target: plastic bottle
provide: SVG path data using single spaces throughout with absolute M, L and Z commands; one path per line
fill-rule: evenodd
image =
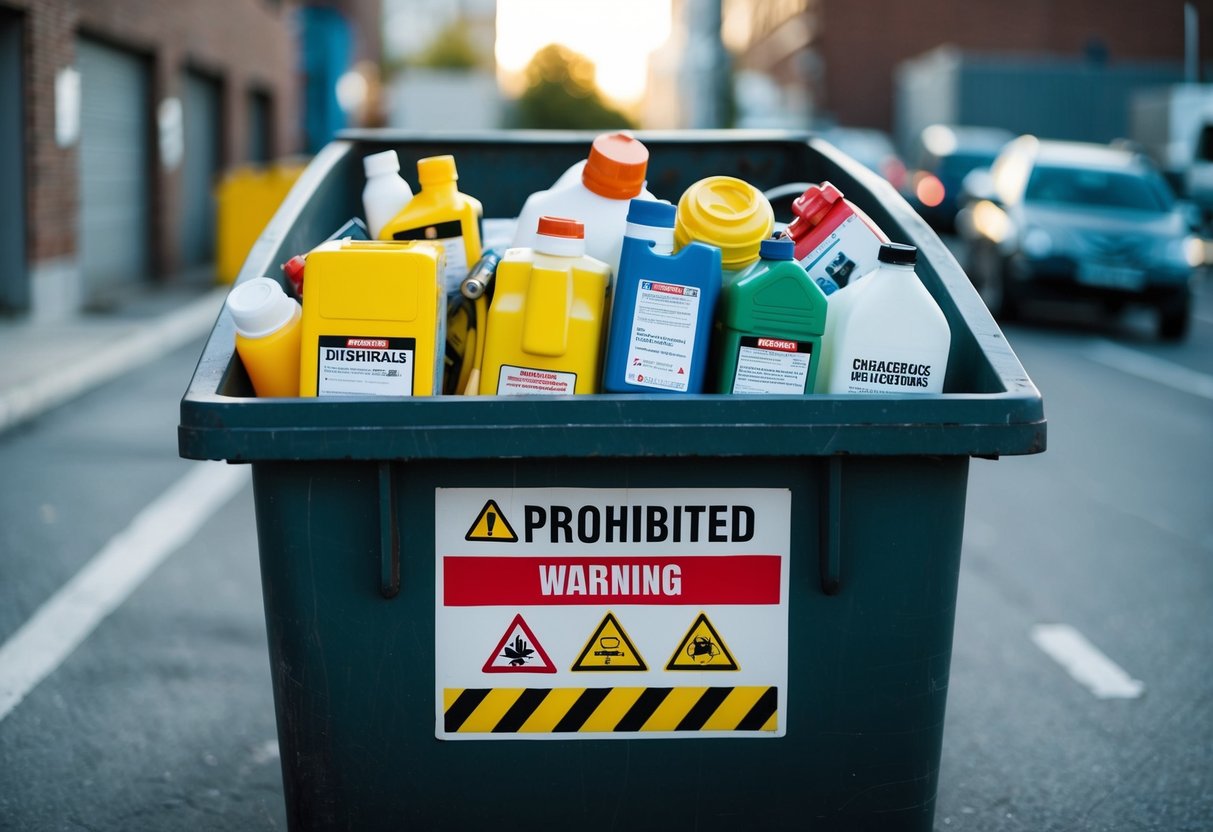
M 344 239 L 325 242 L 308 253 L 304 289 L 302 342 L 297 383 L 300 396 L 373 396 L 396 397 L 437 395 L 441 392 L 445 338 L 446 306 L 440 277 L 443 249 L 432 241 L 364 241 Z
M 783 394 L 805 394 L 813 391 L 819 366 L 822 336 L 827 320 L 827 298 L 822 290 L 793 258 L 794 243 L 785 239 L 769 239 L 762 242 L 759 262 L 726 282 L 722 291 L 719 316 L 720 326 L 717 354 L 719 363 L 715 389 L 721 393 Z
M 675 230 L 675 249 L 679 250 L 695 240 L 721 249 L 724 278 L 747 267 L 758 261 L 761 241 L 771 236 L 774 226 L 773 210 L 767 198 L 749 183 L 730 176 L 713 176 L 697 181 L 685 191 L 678 203 Z
M 633 199 L 630 207 L 609 325 L 603 381 L 604 393 L 644 392 L 702 393 L 707 373 L 711 332 L 721 284 L 721 257 L 719 248 L 693 242 L 672 255 L 676 207 L 667 203 Z
M 481 395 L 565 395 L 597 392 L 604 339 L 604 311 L 610 272 L 608 265 L 585 254 L 584 225 L 576 220 L 544 216 L 538 219 L 534 247 L 508 248 L 497 267 L 493 298 L 490 306 L 480 386 Z
M 299 302 L 288 296 L 277 281 L 266 277 L 257 277 L 239 284 L 228 295 L 226 306 L 234 321 L 236 330 L 235 346 L 258 397 L 295 397 L 299 395 L 299 373 L 302 311 Z
M 917 249 L 909 245 L 887 244 L 880 247 L 878 268 L 863 278 L 864 288 L 853 297 L 833 328 L 828 393 L 871 393 L 891 395 L 941 393 L 948 360 L 951 340 L 950 328 L 942 311 L 915 273 Z
M 418 160 L 417 165 L 420 189 L 410 202 L 383 227 L 377 237 L 382 240 L 429 240 L 439 243 L 445 252 L 444 288 L 448 296 L 457 295 L 470 267 L 478 261 L 482 253 L 480 227 L 483 210 L 480 201 L 459 191 L 457 187 L 458 173 L 453 155 L 441 155 Z
M 831 183 L 810 186 L 792 205 L 794 219 L 781 234 L 795 242 L 795 257 L 828 296 L 845 285 L 852 276 L 861 276 L 876 268 L 879 247 L 890 241 L 882 230 Z
M 609 264 L 613 275 L 617 272 L 630 199 L 637 198 L 651 200 L 656 199 L 644 186 L 649 154 L 643 143 L 623 133 L 599 134 L 593 141 L 584 166 L 579 162 L 567 170 L 551 188 L 530 194 L 520 212 L 512 246 L 532 247 L 539 216 L 556 216 L 576 219 L 585 226 L 585 254 Z
M 363 163 L 366 180 L 362 193 L 362 199 L 367 228 L 371 238 L 377 238 L 383 226 L 400 212 L 413 197 L 412 189 L 399 174 L 400 168 L 399 160 L 395 150 L 388 150 L 363 157 Z

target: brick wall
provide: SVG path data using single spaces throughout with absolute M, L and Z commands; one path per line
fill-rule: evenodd
M 152 108 L 167 97 L 182 97 L 184 70 L 192 67 L 220 80 L 223 91 L 222 159 L 225 166 L 237 164 L 248 158 L 248 93 L 254 89 L 269 93 L 272 100 L 272 156 L 281 157 L 298 149 L 296 55 L 291 22 L 294 3 L 263 0 L 0 0 L 0 4 L 23 13 L 26 125 L 28 249 L 30 264 L 72 256 L 77 250 L 77 147 L 59 148 L 55 140 L 55 76 L 62 68 L 74 65 L 76 36 L 86 35 L 148 57 L 151 65 Z M 153 266 L 157 275 L 171 275 L 179 264 L 177 233 L 183 170 L 165 171 L 156 158 L 151 159 L 153 187 Z

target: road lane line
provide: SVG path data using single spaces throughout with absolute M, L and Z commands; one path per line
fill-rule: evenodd
M 1072 678 L 1100 699 L 1134 699 L 1140 697 L 1144 691 L 1144 683 L 1135 679 L 1092 644 L 1076 628 L 1063 624 L 1043 624 L 1032 627 L 1031 638 L 1038 647 L 1067 671 Z
M 0 648 L 0 722 L 74 651 L 109 614 L 116 610 L 165 559 L 194 536 L 200 527 L 250 481 L 248 467 L 209 462 L 198 464 L 135 517 L 128 527 L 111 539 L 95 556 L 53 596 Z
M 1213 400 L 1213 376 L 1193 370 L 1163 359 L 1106 341 L 1096 341 L 1085 350 L 1084 354 L 1090 360 L 1137 377 L 1153 381 L 1180 391 Z

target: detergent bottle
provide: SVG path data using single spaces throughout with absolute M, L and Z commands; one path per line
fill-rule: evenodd
M 630 199 L 637 198 L 652 200 L 654 196 L 644 188 L 649 152 L 642 142 L 624 133 L 601 134 L 593 140 L 587 159 L 569 168 L 550 189 L 530 194 L 520 213 L 512 246 L 532 247 L 539 216 L 567 217 L 581 221 L 585 230 L 585 250 L 587 255 L 607 263 L 617 273 Z
M 732 277 L 723 287 L 720 305 L 717 355 L 719 360 L 715 391 L 720 393 L 781 394 L 801 394 L 813 392 L 818 369 L 821 340 L 827 318 L 827 297 L 794 258 L 794 244 L 788 239 L 768 239 L 761 243 L 759 261 L 748 269 Z
M 761 241 L 771 236 L 774 226 L 773 210 L 767 198 L 749 183 L 730 176 L 711 176 L 696 182 L 684 192 L 677 206 L 675 233 L 675 249 L 679 250 L 695 240 L 721 249 L 723 277 L 749 267 L 758 260 Z
M 950 328 L 945 316 L 915 272 L 917 249 L 910 245 L 886 244 L 878 251 L 878 268 L 859 281 L 863 288 L 852 297 L 827 334 L 831 339 L 827 393 L 869 393 L 895 395 L 942 392 L 951 342 Z
M 651 392 L 702 393 L 707 371 L 712 326 L 721 284 L 721 256 L 719 248 L 693 242 L 672 254 L 676 207 L 667 203 L 634 199 L 631 203 L 608 330 L 603 390 L 610 393 Z
M 604 337 L 603 319 L 610 272 L 608 265 L 585 254 L 584 224 L 576 220 L 544 216 L 538 219 L 534 247 L 508 248 L 497 267 L 493 298 L 489 310 L 480 386 L 481 395 L 565 395 L 597 392 Z
M 846 285 L 851 278 L 864 275 L 876 268 L 880 245 L 890 242 L 888 237 L 866 214 L 844 197 L 840 190 L 827 181 L 810 187 L 792 203 L 794 219 L 781 234 L 795 243 L 795 257 L 827 295 Z
M 443 155 L 419 159 L 417 163 L 420 191 L 381 230 L 377 237 L 381 240 L 427 240 L 437 242 L 445 252 L 444 289 L 448 296 L 456 296 L 470 267 L 478 261 L 482 253 L 480 227 L 483 210 L 480 201 L 459 191 L 457 187 L 458 173 L 453 155 Z
M 323 243 L 308 253 L 304 289 L 302 342 L 298 385 L 301 396 L 374 396 L 397 397 L 438 395 L 441 390 L 445 336 L 446 306 L 441 277 L 443 250 L 437 243 L 421 241 L 365 241 L 342 239 Z
M 228 295 L 226 306 L 233 319 L 236 330 L 235 346 L 258 397 L 295 397 L 299 395 L 299 371 L 301 328 L 301 310 L 299 302 L 288 296 L 277 281 L 266 277 L 257 277 L 239 284 Z
M 395 150 L 388 150 L 363 157 L 363 163 L 366 180 L 362 194 L 366 226 L 372 238 L 377 238 L 383 226 L 400 212 L 413 196 L 410 186 L 399 174 L 400 168 L 399 160 Z

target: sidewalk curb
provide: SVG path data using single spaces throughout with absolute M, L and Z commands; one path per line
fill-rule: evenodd
M 197 300 L 164 316 L 149 320 L 148 324 L 121 338 L 105 348 L 87 355 L 56 373 L 37 378 L 0 392 L 0 434 L 42 414 L 153 360 L 167 351 L 175 349 L 209 332 L 222 308 L 230 287 L 223 286 L 213 289 Z

